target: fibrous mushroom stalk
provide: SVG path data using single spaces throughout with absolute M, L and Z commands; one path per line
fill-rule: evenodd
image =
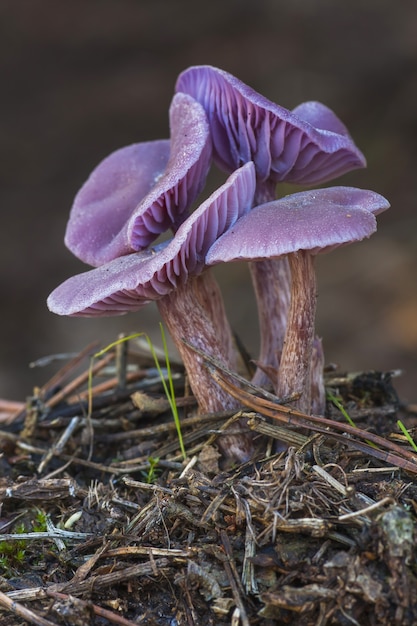
M 280 259 L 268 259 L 249 263 L 251 276 L 257 304 L 260 335 L 260 348 L 257 363 L 258 367 L 251 381 L 258 386 L 265 387 L 271 384 L 270 375 L 277 371 L 279 366 L 287 324 L 288 312 L 290 301 L 291 277 L 287 258 Z
M 232 335 L 223 305 L 222 297 L 217 283 L 208 269 L 202 274 L 190 277 L 186 283 L 157 301 L 159 312 L 182 358 L 191 388 L 199 406 L 200 413 L 210 413 L 238 409 L 240 404 L 216 384 L 205 365 L 203 358 L 185 343 L 184 339 L 198 349 L 216 359 L 228 368 L 236 370 L 236 354 L 232 341 Z M 218 445 L 227 457 L 243 462 L 248 460 L 253 453 L 252 435 L 248 432 L 243 419 L 233 423 L 233 432 L 222 435 L 218 438 Z
M 220 290 L 210 271 L 206 271 L 202 274 L 188 278 L 187 282 L 157 301 L 158 309 L 181 356 L 186 370 L 191 388 L 202 412 L 215 412 L 238 407 L 236 402 L 218 386 L 213 387 L 213 380 L 204 364 L 203 358 L 184 343 L 184 339 L 203 352 L 217 359 L 227 367 L 234 370 L 236 366 L 236 359 L 235 352 L 231 343 L 231 332 L 222 301 Z M 215 320 L 211 313 L 215 312 Z
M 260 341 L 259 356 L 257 360 L 257 369 L 251 382 L 261 387 L 267 387 L 271 384 L 270 376 L 273 372 L 278 370 L 284 339 L 287 321 L 290 298 L 291 279 L 289 266 L 286 258 L 266 259 L 248 263 L 257 304 Z M 269 180 L 262 183 L 257 182 L 254 201 L 255 206 L 274 200 L 276 183 Z
M 278 378 L 276 384 L 276 392 L 279 397 L 285 397 L 300 392 L 300 397 L 294 404 L 301 411 L 311 413 L 311 392 L 310 375 L 313 345 L 315 332 L 316 292 L 316 277 L 314 265 L 314 257 L 309 251 L 301 251 L 287 255 L 291 272 L 291 299 L 288 317 L 288 323 L 281 358 Z

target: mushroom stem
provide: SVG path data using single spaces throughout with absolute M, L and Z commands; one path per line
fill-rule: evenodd
M 286 257 L 278 259 L 268 259 L 250 263 L 249 265 L 258 308 L 258 320 L 260 332 L 260 348 L 257 369 L 251 382 L 262 387 L 267 386 L 270 382 L 268 374 L 263 371 L 262 367 L 266 368 L 268 372 L 278 369 L 282 352 L 287 323 L 287 319 L 290 302 L 290 289 L 291 281 L 288 261 Z
M 236 369 L 236 355 L 232 342 L 232 335 L 226 315 L 220 290 L 210 271 L 206 270 L 203 274 L 190 277 L 187 282 L 157 301 L 159 312 L 182 358 L 193 393 L 198 403 L 200 412 L 207 413 L 238 409 L 240 404 L 217 385 L 214 381 L 204 363 L 202 357 L 186 345 L 183 339 L 218 360 L 232 370 Z M 223 435 L 216 440 L 220 448 L 227 457 L 243 462 L 249 459 L 253 453 L 252 437 L 242 421 L 233 424 L 233 433 Z
M 276 392 L 279 397 L 283 397 L 296 393 L 301 393 L 300 397 L 294 404 L 299 410 L 307 413 L 311 413 L 311 385 L 310 376 L 315 327 L 316 297 L 316 276 L 314 266 L 314 256 L 307 251 L 301 251 L 287 255 L 291 272 L 291 299 L 287 326 L 276 386 Z
M 158 309 L 181 356 L 188 375 L 191 388 L 202 412 L 215 412 L 237 407 L 236 401 L 219 387 L 213 383 L 213 379 L 204 364 L 202 357 L 186 345 L 182 340 L 185 339 L 196 347 L 217 359 L 228 368 L 235 369 L 236 363 L 233 349 L 230 338 L 231 332 L 221 298 L 219 287 L 210 272 L 206 271 L 202 274 L 189 278 L 187 282 L 157 301 Z
M 285 336 L 290 299 L 291 279 L 288 261 L 285 257 L 277 259 L 267 259 L 248 263 L 257 303 L 260 338 L 260 344 L 259 357 L 257 361 L 258 366 L 252 380 L 253 384 L 263 387 L 270 385 L 271 381 L 268 374 L 278 369 Z M 270 181 L 257 184 L 254 202 L 254 207 L 275 199 L 275 184 Z

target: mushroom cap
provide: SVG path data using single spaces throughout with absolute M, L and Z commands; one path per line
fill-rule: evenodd
M 376 231 L 376 223 L 375 214 L 389 208 L 389 203 L 380 195 L 371 191 L 348 187 L 331 187 L 331 188 L 307 191 L 294 194 L 255 207 L 249 214 L 244 216 L 212 245 L 206 257 L 207 266 L 223 262 L 242 260 L 258 260 L 277 257 L 302 250 L 307 250 L 312 254 L 327 252 L 336 247 L 366 238 Z
M 270 101 L 227 72 L 211 66 L 193 66 L 181 73 L 176 84 L 176 91 L 190 94 L 204 106 L 210 122 L 213 142 L 213 157 L 219 167 L 230 172 L 249 160 L 254 161 L 259 181 L 286 182 L 305 184 L 315 184 L 327 181 L 353 169 L 364 167 L 367 162 L 350 137 L 345 127 L 332 111 L 318 102 L 302 104 L 292 112 Z
M 112 153 L 99 164 L 77 194 L 71 210 L 65 237 L 66 246 L 81 260 L 93 266 L 98 266 L 119 256 L 143 249 L 170 227 L 176 228 L 187 217 L 189 208 L 204 186 L 211 160 L 211 142 L 207 117 L 201 105 L 189 95 L 178 94 L 173 98 L 170 108 L 170 121 L 171 139 L 139 143 L 122 148 Z
M 253 163 L 248 163 L 230 176 L 224 184 L 218 189 L 184 221 L 170 241 L 148 249 L 117 258 L 97 268 L 70 278 L 53 291 L 47 302 L 49 309 L 53 312 L 61 315 L 90 316 L 110 316 L 137 310 L 150 301 L 159 299 L 186 282 L 189 276 L 201 273 L 205 266 L 205 257 L 208 250 L 217 238 L 229 229 L 240 217 L 248 212 L 252 206 L 256 183 Z
M 335 115 L 333 111 L 323 104 L 316 101 L 307 101 L 299 105 L 292 110 L 293 115 L 297 116 L 301 120 L 308 123 L 315 128 L 330 131 L 337 134 L 349 137 L 349 133 L 346 127 L 340 119 Z

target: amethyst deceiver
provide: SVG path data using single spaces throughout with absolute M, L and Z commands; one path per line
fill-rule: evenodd
M 213 157 L 219 166 L 229 173 L 249 160 L 254 162 L 258 181 L 269 185 L 284 181 L 307 185 L 325 182 L 351 170 L 365 165 L 365 159 L 351 139 L 345 126 L 330 109 L 318 102 L 303 103 L 292 111 L 272 102 L 229 73 L 211 66 L 193 66 L 179 74 L 175 91 L 189 94 L 203 105 L 209 119 L 213 144 Z
M 251 208 L 255 189 L 254 164 L 249 163 L 230 175 L 227 181 L 184 221 L 170 241 L 149 249 L 117 258 L 97 268 L 71 278 L 58 287 L 48 298 L 48 306 L 52 312 L 62 315 L 83 316 L 104 316 L 115 315 L 137 310 L 151 301 L 156 301 L 160 313 L 183 360 L 193 392 L 198 402 L 200 410 L 204 412 L 221 411 L 237 407 L 237 403 L 214 382 L 199 355 L 184 344 L 183 339 L 216 358 L 230 368 L 235 369 L 234 350 L 227 340 L 231 335 L 217 284 L 206 267 L 205 256 L 211 245 Z M 241 435 L 235 437 L 223 438 L 223 448 L 230 457 L 245 461 L 250 453 L 250 442 Z
M 177 80 L 176 91 L 189 94 L 201 103 L 206 111 L 210 125 L 213 144 L 213 158 L 219 167 L 229 172 L 248 160 L 255 161 L 257 184 L 254 205 L 274 200 L 276 183 L 287 182 L 308 185 L 323 183 L 354 169 L 364 167 L 366 163 L 365 158 L 355 145 L 343 123 L 329 108 L 318 102 L 303 103 L 291 111 L 272 102 L 229 73 L 211 66 L 194 66 L 184 71 Z M 265 260 L 250 267 L 258 308 L 261 341 L 259 363 L 277 369 L 282 350 L 289 304 L 290 274 L 286 260 Z M 258 384 L 267 384 L 267 378 L 259 367 L 253 380 Z
M 93 266 L 98 266 L 120 256 L 146 248 L 162 233 L 171 228 L 175 231 L 188 215 L 189 207 L 203 188 L 211 162 L 212 149 L 208 121 L 203 107 L 188 94 L 175 94 L 170 107 L 170 140 L 160 140 L 134 144 L 115 151 L 99 164 L 79 191 L 72 206 L 65 237 L 66 246 L 81 260 Z
M 307 413 L 311 412 L 311 386 L 310 371 L 314 338 L 314 328 L 316 305 L 316 277 L 314 267 L 314 259 L 316 255 L 370 236 L 376 229 L 375 215 L 389 207 L 387 200 L 375 192 L 347 187 L 333 187 L 297 193 L 256 207 L 243 217 L 226 233 L 215 242 L 207 254 L 206 261 L 208 265 L 238 260 L 261 261 L 266 258 L 288 257 L 291 273 L 291 299 L 283 350 L 274 387 L 278 397 L 284 397 L 296 393 L 302 393 L 296 404 L 298 408 Z M 322 385 L 315 379 L 315 396 L 319 398 Z

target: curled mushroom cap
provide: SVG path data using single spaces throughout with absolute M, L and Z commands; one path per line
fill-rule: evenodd
M 170 242 L 142 251 L 119 257 L 95 269 L 69 279 L 57 288 L 48 298 L 48 305 L 51 311 L 62 315 L 85 316 L 110 316 L 137 310 L 150 301 L 156 300 L 159 311 L 184 362 L 190 385 L 201 411 L 210 412 L 236 408 L 236 401 L 213 381 L 201 356 L 188 346 L 189 343 L 233 369 L 236 361 L 231 332 L 217 284 L 209 270 L 205 271 L 205 256 L 212 243 L 251 208 L 255 189 L 255 175 L 253 163 L 248 163 L 230 176 L 224 185 L 183 222 Z M 218 444 L 228 457 L 247 461 L 253 452 L 252 439 L 244 430 L 244 425 L 234 426 L 237 432 L 223 435 Z
M 300 104 L 292 110 L 292 113 L 302 120 L 303 120 L 316 128 L 333 132 L 340 135 L 349 136 L 348 130 L 341 120 L 335 115 L 333 111 L 323 104 L 316 101 L 309 101 Z
M 211 162 L 211 142 L 207 117 L 201 105 L 188 94 L 175 94 L 170 109 L 170 139 L 140 143 L 122 148 L 111 154 L 99 164 L 79 191 L 72 207 L 65 237 L 66 246 L 79 258 L 90 265 L 98 266 L 126 254 L 146 248 L 161 233 L 171 227 L 174 231 L 187 216 L 189 207 L 203 188 Z
M 183 222 L 172 239 L 156 247 L 119 257 L 95 269 L 70 278 L 52 292 L 48 299 L 48 306 L 52 312 L 62 315 L 87 316 L 104 316 L 115 315 L 137 310 L 150 301 L 164 297 L 179 286 L 187 282 L 189 276 L 199 274 L 204 269 L 206 253 L 219 236 L 228 230 L 252 205 L 255 188 L 254 164 L 248 163 L 230 176 L 226 182 Z
M 291 295 L 284 341 L 274 386 L 278 396 L 282 397 L 296 393 L 302 394 L 296 403 L 298 408 L 305 412 L 311 412 L 312 386 L 315 406 L 317 411 L 317 400 L 324 402 L 324 393 L 323 373 L 317 369 L 311 376 L 311 368 L 314 361 L 313 349 L 316 301 L 316 278 L 314 268 L 314 257 L 321 252 L 327 252 L 336 247 L 369 237 L 376 229 L 375 214 L 387 209 L 389 205 L 385 198 L 373 192 L 347 187 L 336 187 L 298 193 L 256 207 L 213 244 L 206 257 L 207 264 L 247 259 L 262 262 L 266 258 L 287 258 L 291 275 Z M 316 367 L 321 368 L 321 356 Z
M 254 160 L 257 177 L 257 187 L 255 195 L 255 205 L 260 205 L 274 199 L 277 182 L 289 182 L 308 185 L 325 182 L 356 168 L 365 166 L 365 158 L 355 145 L 342 122 L 330 109 L 318 102 L 305 102 L 292 111 L 286 109 L 270 101 L 230 74 L 212 66 L 196 66 L 188 69 L 179 76 L 176 87 L 177 91 L 189 93 L 204 106 L 210 123 L 213 145 L 213 158 L 219 166 L 229 172 L 248 160 Z M 249 265 L 257 301 L 261 347 L 258 368 L 253 380 L 260 386 L 268 383 L 261 367 L 265 366 L 276 368 L 278 363 L 283 344 L 290 296 L 290 279 L 287 259 L 275 259 Z
M 329 251 L 338 246 L 369 237 L 376 229 L 376 221 L 374 215 L 388 208 L 389 204 L 385 198 L 375 192 L 349 187 L 332 187 L 330 188 L 300 192 L 264 204 L 254 208 L 249 214 L 243 217 L 231 229 L 215 242 L 207 254 L 206 261 L 208 265 L 237 260 L 261 260 L 267 258 L 275 258 L 302 250 L 307 250 L 312 254 Z
M 195 66 L 184 71 L 177 80 L 176 91 L 190 94 L 204 106 L 210 122 L 213 142 L 214 158 L 220 168 L 230 172 L 249 160 L 254 160 L 258 181 L 271 181 L 275 183 L 282 181 L 305 184 L 315 184 L 327 181 L 353 169 L 366 166 L 365 158 L 355 145 L 343 124 L 330 109 L 317 102 L 303 104 L 292 112 L 270 101 L 227 72 L 211 66 Z

